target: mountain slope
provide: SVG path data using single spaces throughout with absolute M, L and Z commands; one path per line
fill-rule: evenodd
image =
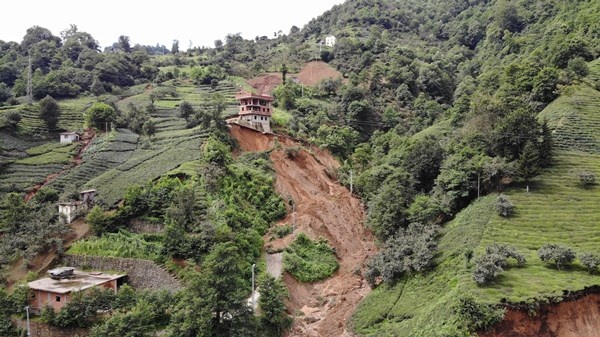
M 284 249 L 298 233 L 304 233 L 314 239 L 325 237 L 334 249 L 340 265 L 339 270 L 331 277 L 323 281 L 312 283 L 301 283 L 286 273 L 283 278 L 290 292 L 288 311 L 294 314 L 302 312 L 302 316 L 296 318 L 289 336 L 350 336 L 348 323 L 351 315 L 358 303 L 370 290 L 360 272 L 366 261 L 375 251 L 374 239 L 371 233 L 363 227 L 364 213 L 360 200 L 352 196 L 346 188 L 338 184 L 331 175 L 339 165 L 331 155 L 315 147 L 303 147 L 300 143 L 284 137 L 276 137 L 233 125 L 231 132 L 244 151 L 271 151 L 271 158 L 276 175 L 276 188 L 279 194 L 291 200 L 295 206 L 294 210 L 281 222 L 294 225 L 294 234 L 274 241 L 265 240 L 267 248 L 271 250 Z

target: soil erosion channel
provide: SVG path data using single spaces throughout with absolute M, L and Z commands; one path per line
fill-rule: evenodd
M 272 149 L 271 158 L 276 174 L 276 190 L 285 198 L 291 198 L 295 206 L 295 212 L 289 212 L 283 223 L 295 224 L 294 234 L 274 241 L 265 240 L 267 248 L 280 249 L 288 245 L 296 234 L 303 232 L 313 239 L 324 236 L 336 252 L 340 268 L 333 276 L 323 281 L 312 283 L 301 283 L 285 272 L 283 278 L 290 292 L 288 311 L 295 316 L 294 324 L 288 336 L 353 336 L 348 329 L 349 318 L 360 301 L 371 289 L 358 271 L 362 271 L 367 259 L 376 252 L 373 236 L 363 225 L 365 215 L 360 200 L 352 196 L 347 189 L 336 182 L 331 173 L 340 165 L 330 154 L 315 147 L 310 147 L 310 153 L 304 149 L 292 155 L 286 154 L 285 148 L 302 148 L 301 144 L 288 138 L 264 134 L 232 124 L 231 132 L 244 151 L 264 151 Z M 274 149 L 275 137 L 282 146 Z

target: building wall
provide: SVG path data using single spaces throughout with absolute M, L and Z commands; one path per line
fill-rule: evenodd
M 126 273 L 130 285 L 137 289 L 141 289 L 160 290 L 165 289 L 169 291 L 176 291 L 182 288 L 181 282 L 175 277 L 154 262 L 149 260 L 119 258 L 107 257 L 70 255 L 66 254 L 63 258 L 63 264 L 81 269 L 108 270 L 114 270 Z
M 34 290 L 33 292 L 35 296 L 31 300 L 31 305 L 33 309 L 41 310 L 48 305 L 56 311 L 60 310 L 65 306 L 68 301 L 69 294 L 60 294 L 46 291 L 38 290 Z
M 79 140 L 79 136 L 77 135 L 60 135 L 60 142 L 63 143 L 71 143 Z

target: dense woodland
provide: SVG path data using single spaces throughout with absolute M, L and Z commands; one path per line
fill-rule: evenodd
M 526 187 L 544 169 L 552 167 L 556 150 L 548 123 L 537 115 L 572 85 L 584 83 L 600 91 L 600 82 L 588 79 L 589 63 L 600 56 L 600 4 L 594 1 L 470 0 L 347 0 L 300 28 L 276 38 L 245 40 L 235 33 L 215 42 L 215 47 L 181 51 L 178 47 L 132 45 L 125 34 L 103 52 L 94 37 L 72 25 L 57 36 L 43 27 L 31 27 L 20 42 L 0 42 L 0 129 L 5 144 L 0 144 L 0 171 L 11 166 L 20 138 L 42 142 L 60 131 L 62 99 L 90 97 L 96 102 L 85 107 L 85 125 L 102 130 L 109 124 L 143 136 L 151 148 L 156 126 L 151 117 L 158 112 L 154 100 L 177 97 L 177 83 L 185 82 L 215 88 L 234 78 L 249 78 L 264 72 L 281 72 L 285 83 L 275 89 L 276 106 L 284 118 L 275 119 L 277 129 L 328 149 L 344 164 L 337 173 L 340 182 L 347 185 L 352 170 L 354 189 L 367 206 L 366 226 L 374 232 L 382 250 L 361 270 L 372 287 L 385 287 L 436 268 L 441 232 L 445 224 L 476 199 L 518 184 Z M 86 217 L 99 241 L 115 233 L 127 233 L 130 219 L 141 218 L 164 226 L 164 236 L 135 238 L 149 258 L 167 265 L 187 283 L 187 289 L 179 294 L 136 293 L 127 287 L 114 298 L 100 294 L 78 298 L 65 313 L 41 315 L 45 321 L 58 326 L 91 326 L 91 336 L 144 336 L 165 327 L 171 336 L 279 336 L 291 324 L 283 304 L 286 290 L 280 281 L 265 277 L 260 280 L 262 314 L 254 317 L 247 307 L 250 266 L 260 258 L 264 236 L 273 222 L 284 216 L 289 203 L 275 193 L 268 155 L 246 155 L 234 159 L 230 151 L 235 147 L 221 118 L 228 100 L 215 94 L 199 109 L 184 101 L 175 108 L 188 129 L 206 132 L 193 167 L 183 180 L 166 175 L 158 180 L 126 187 L 119 196 L 123 206 L 108 214 L 111 202 L 95 207 Z M 40 190 L 30 202 L 24 202 L 22 187 L 4 187 L 0 210 L 0 264 L 5 270 L 20 257 L 25 263 L 50 248 L 62 253 L 62 238 L 68 230 L 53 212 L 56 202 L 73 198 L 86 181 L 75 185 L 59 184 Z M 464 336 L 491 325 L 502 314 L 493 308 L 479 307 L 473 298 L 461 298 L 456 320 L 438 335 Z M 473 276 L 479 284 L 490 283 L 510 258 L 525 264 L 524 258 L 511 247 L 491 246 Z M 311 60 L 323 60 L 343 73 L 343 80 L 328 79 L 309 89 L 285 78 Z M 21 334 L 8 321 L 25 299 L 21 293 L 9 294 L 0 291 L 0 335 Z M 117 101 L 135 94 L 138 85 L 155 85 L 149 102 L 120 106 Z M 114 310 L 114 314 L 102 322 L 93 318 L 95 310 L 79 310 L 77 306 Z M 44 125 L 34 131 L 22 124 L 23 115 L 36 114 Z M 506 217 L 513 211 L 510 200 L 500 196 L 494 206 Z M 330 33 L 337 37 L 336 46 L 319 51 L 318 42 Z M 548 247 L 547 261 L 563 261 L 556 247 Z M 188 261 L 185 268 L 169 263 L 172 258 Z M 32 104 L 28 104 L 28 79 L 30 72 Z

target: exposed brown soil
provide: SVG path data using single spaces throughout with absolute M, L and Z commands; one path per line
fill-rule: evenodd
M 321 282 L 309 283 L 300 283 L 287 273 L 282 274 L 290 293 L 288 311 L 295 316 L 294 324 L 288 336 L 352 336 L 347 323 L 360 300 L 371 290 L 359 272 L 376 250 L 372 234 L 364 228 L 364 211 L 360 200 L 352 196 L 346 188 L 338 184 L 333 177 L 334 170 L 340 165 L 330 154 L 315 147 L 309 147 L 290 138 L 261 133 L 238 125 L 231 125 L 231 134 L 237 139 L 243 151 L 264 151 L 274 148 L 275 138 L 282 147 L 271 152 L 271 158 L 276 174 L 276 190 L 285 198 L 291 198 L 295 206 L 281 222 L 295 225 L 294 234 L 266 243 L 265 249 L 280 250 L 289 244 L 294 238 L 295 234 L 302 232 L 314 239 L 324 236 L 336 252 L 341 267 L 333 276 Z M 286 155 L 284 148 L 305 147 L 293 157 Z
M 23 258 L 19 258 L 16 262 L 12 264 L 9 270 L 7 280 L 8 286 L 12 285 L 21 280 L 25 279 L 27 273 L 32 271 L 38 274 L 47 270 L 51 265 L 57 255 L 55 250 L 52 250 L 38 255 L 32 260 L 28 262 L 29 266 L 24 266 L 23 262 Z M 70 224 L 71 231 L 69 233 L 64 239 L 63 245 L 66 251 L 71 245 L 75 241 L 80 239 L 88 234 L 90 227 L 83 219 L 78 219 Z
M 292 76 L 296 76 L 300 81 L 302 83 L 309 86 L 315 86 L 320 82 L 325 79 L 331 78 L 336 79 L 342 77 L 342 74 L 334 68 L 328 64 L 322 61 L 311 61 L 313 62 L 308 62 L 298 74 Z
M 308 86 L 315 86 L 323 80 L 330 78 L 336 79 L 342 77 L 341 73 L 327 63 L 320 61 L 313 61 L 305 64 L 305 65 L 298 74 L 288 74 L 287 79 L 297 78 L 300 84 L 301 83 Z M 247 81 L 248 84 L 252 87 L 260 94 L 266 94 L 271 95 L 273 91 L 278 85 L 282 84 L 282 75 L 278 72 L 272 72 L 259 75 Z
M 81 143 L 77 153 L 74 157 L 70 165 L 61 170 L 61 171 L 50 174 L 44 179 L 44 181 L 35 185 L 29 190 L 25 196 L 25 201 L 28 201 L 32 199 L 40 189 L 49 183 L 55 178 L 59 175 L 71 169 L 76 166 L 80 165 L 82 161 L 82 155 L 87 149 L 95 137 L 95 133 L 93 129 L 88 128 L 84 132 L 81 138 Z
M 600 294 L 595 293 L 584 296 L 578 299 L 545 306 L 534 316 L 530 316 L 525 310 L 508 309 L 502 322 L 495 326 L 493 330 L 487 333 L 480 333 L 479 337 L 596 337 L 600 336 Z
M 266 73 L 257 76 L 247 81 L 248 84 L 256 90 L 258 94 L 264 94 L 271 95 L 273 91 L 278 85 L 282 84 L 282 80 L 281 73 Z

